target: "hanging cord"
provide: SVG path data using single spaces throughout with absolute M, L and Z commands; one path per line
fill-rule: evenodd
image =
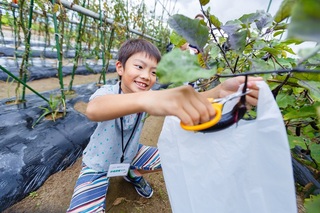
M 137 113 L 138 116 L 133 129 L 130 136 L 125 145 L 124 144 L 124 139 L 123 122 L 123 117 L 120 117 L 121 132 L 122 146 L 122 154 L 121 158 L 120 163 L 123 163 L 124 159 L 125 152 L 127 148 L 127 147 L 131 140 L 135 132 L 135 131 L 137 128 L 139 121 L 140 121 L 141 113 Z M 121 94 L 121 80 L 119 83 L 119 89 L 118 94 Z
M 236 111 L 238 111 L 236 121 L 237 122 L 244 117 L 245 113 L 247 112 L 246 101 L 246 95 L 242 95 L 244 96 L 241 96 L 239 103 L 237 105 L 238 110 Z M 245 80 L 244 85 L 242 91 L 242 93 L 245 93 L 247 90 L 248 75 L 245 75 Z
M 244 85 L 242 90 L 242 94 L 243 93 L 247 92 L 247 87 L 248 75 L 245 75 L 245 80 Z M 244 96 L 241 96 L 240 101 L 241 103 L 245 105 L 246 103 L 246 95 L 242 95 Z
M 120 117 L 121 124 L 121 128 L 122 144 L 122 153 L 121 162 L 120 160 L 121 164 L 124 160 L 124 157 L 125 151 L 127 148 L 127 147 L 131 140 L 136 129 L 140 119 L 141 113 L 138 113 L 138 116 L 133 129 L 129 138 L 127 141 L 125 147 L 124 144 L 124 140 L 123 125 L 123 117 Z

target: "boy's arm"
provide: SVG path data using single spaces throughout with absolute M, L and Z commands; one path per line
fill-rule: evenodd
M 102 121 L 114 119 L 126 115 L 141 112 L 148 112 L 150 115 L 161 116 L 173 115 L 178 117 L 181 121 L 187 125 L 194 125 L 203 122 L 209 121 L 216 114 L 210 103 L 206 98 L 198 93 L 190 86 L 177 87 L 177 88 L 155 91 L 150 91 L 126 94 L 118 94 L 98 96 L 89 102 L 87 107 L 86 114 L 89 119 L 96 121 Z
M 183 86 L 171 89 L 155 91 L 150 91 L 126 94 L 118 94 L 99 96 L 90 101 L 87 107 L 86 115 L 90 119 L 96 121 L 101 121 L 110 120 L 130 114 L 141 112 L 146 112 L 151 115 L 160 116 L 166 116 L 170 115 L 177 116 L 185 125 L 194 125 L 206 122 L 214 118 L 215 112 L 207 98 L 216 98 L 223 97 L 237 91 L 239 87 L 244 81 L 244 77 L 237 77 L 228 79 L 216 87 L 208 91 L 200 93 L 196 92 L 191 86 Z M 258 89 L 254 81 L 259 81 L 263 79 L 259 77 L 249 77 L 248 88 L 253 91 L 247 95 L 247 102 L 251 105 L 257 105 Z

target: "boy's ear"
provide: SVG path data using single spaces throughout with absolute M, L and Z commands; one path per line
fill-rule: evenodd
M 116 70 L 119 76 L 122 76 L 123 74 L 124 69 L 121 62 L 119 61 L 117 61 L 115 65 L 116 66 Z

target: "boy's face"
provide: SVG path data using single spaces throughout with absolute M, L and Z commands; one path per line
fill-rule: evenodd
M 128 59 L 124 67 L 118 60 L 116 63 L 116 69 L 118 73 L 121 78 L 121 88 L 124 93 L 132 93 L 137 92 L 146 91 L 150 90 L 153 85 L 155 84 L 156 80 L 156 72 L 157 62 L 155 58 L 151 58 L 147 56 L 145 52 L 139 52 L 141 53 L 136 53 L 130 57 Z

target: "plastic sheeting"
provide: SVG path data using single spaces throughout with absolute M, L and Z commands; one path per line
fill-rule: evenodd
M 286 131 L 281 113 L 268 86 L 265 82 L 257 82 L 259 89 L 259 96 L 256 119 L 248 121 L 240 120 L 237 124 L 216 132 L 206 133 L 186 131 L 181 128 L 179 119 L 173 116 L 166 117 L 158 142 L 163 172 L 173 212 L 178 213 L 218 212 L 229 213 L 240 212 L 244 213 L 297 212 L 293 173 L 290 150 Z
M 77 111 L 73 108 L 74 104 L 79 101 L 83 101 L 87 102 L 90 96 L 97 88 L 94 84 L 75 86 L 74 89 L 79 96 L 67 101 L 67 115 L 63 118 L 55 121 L 43 120 L 32 129 L 33 122 L 38 119 L 42 112 L 39 106 L 46 106 L 46 102 L 34 95 L 30 95 L 26 97 L 27 101 L 25 104 L 13 105 L 4 104 L 7 100 L 0 101 L 0 193 L 0 212 L 27 196 L 31 192 L 39 188 L 49 176 L 68 167 L 74 163 L 81 154 L 88 142 L 90 137 L 96 126 L 96 123 L 90 121 L 82 114 Z M 44 97 L 49 97 L 52 92 L 58 93 L 57 91 L 43 93 Z
M 37 48 L 34 44 L 30 46 L 33 47 L 34 47 L 30 52 L 30 57 L 48 58 L 55 59 L 57 58 L 57 52 L 53 50 L 53 47 L 47 47 L 45 51 L 43 49 L 39 49 L 39 45 Z M 23 47 L 19 49 L 15 50 L 15 48 L 11 47 L 0 47 L 0 56 L 10 57 L 14 57 L 15 55 L 18 57 L 22 57 L 25 51 L 23 48 Z M 64 58 L 74 58 L 76 53 L 74 49 L 71 49 L 67 51 L 64 51 Z M 100 57 L 101 59 L 101 54 Z
M 26 80 L 30 81 L 40 79 L 53 77 L 57 77 L 57 69 L 52 67 L 30 67 L 29 70 L 28 75 L 28 79 Z M 85 75 L 97 73 L 100 73 L 102 69 L 102 65 L 90 65 L 90 70 L 89 70 L 84 66 L 79 66 L 76 70 L 75 74 L 80 75 Z M 73 67 L 71 66 L 64 66 L 62 70 L 64 76 L 71 75 Z M 13 67 L 12 67 L 5 68 L 12 73 L 14 75 L 18 77 L 19 75 L 19 68 Z M 0 72 L 0 80 L 6 81 L 9 77 L 5 72 L 1 71 Z M 109 65 L 108 72 L 115 72 L 115 65 Z

